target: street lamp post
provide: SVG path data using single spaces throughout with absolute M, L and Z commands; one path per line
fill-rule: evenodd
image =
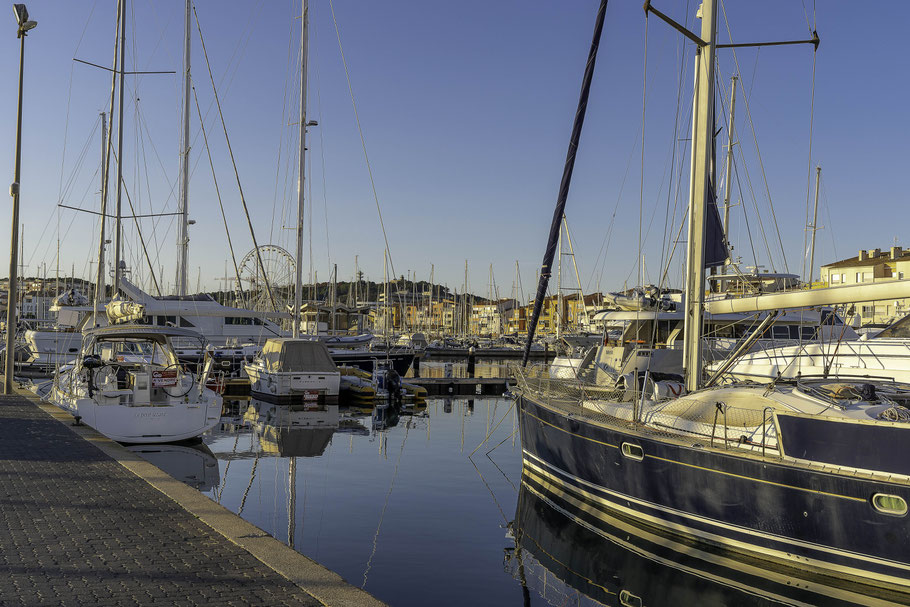
M 22 104 L 23 88 L 24 45 L 27 32 L 36 26 L 37 22 L 29 20 L 27 10 L 24 4 L 14 4 L 13 9 L 18 23 L 17 36 L 20 40 L 20 56 L 15 161 L 13 182 L 10 187 L 10 194 L 13 198 L 10 264 L 7 305 L 6 340 L 6 349 L 4 371 L 4 394 L 13 394 L 13 379 L 15 352 L 15 339 L 17 323 L 16 314 L 16 304 L 18 287 L 17 282 L 19 207 L 21 152 Z

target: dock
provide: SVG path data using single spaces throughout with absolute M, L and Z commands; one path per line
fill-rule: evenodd
M 382 606 L 380 601 L 179 481 L 85 425 L 76 426 L 72 416 L 25 393 L 0 397 L 0 500 L 0 595 L 4 604 L 185 605 Z
M 510 385 L 515 385 L 516 381 L 508 378 L 441 378 L 437 377 L 431 378 L 409 377 L 404 381 L 425 388 L 429 397 L 452 396 L 501 396 L 508 390 Z

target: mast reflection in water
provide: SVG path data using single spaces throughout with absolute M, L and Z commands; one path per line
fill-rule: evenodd
M 538 597 L 553 605 L 593 606 L 598 605 L 621 605 L 631 607 L 674 605 L 725 606 L 775 605 L 897 605 L 905 603 L 859 594 L 848 586 L 836 588 L 793 576 L 793 572 L 773 571 L 715 553 L 707 553 L 701 546 L 680 544 L 590 508 L 576 509 L 527 476 L 522 476 L 516 518 L 510 526 L 515 545 L 505 549 L 505 568 L 526 590 L 525 605 L 539 604 Z

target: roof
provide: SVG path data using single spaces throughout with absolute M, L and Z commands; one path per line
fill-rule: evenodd
M 910 251 L 902 251 L 897 257 L 893 259 L 890 251 L 883 251 L 877 256 L 860 260 L 858 254 L 849 258 L 820 266 L 824 268 L 840 268 L 863 267 L 868 267 L 895 261 L 910 261 Z
M 109 339 L 113 338 L 131 338 L 148 339 L 153 341 L 164 342 L 166 338 L 181 337 L 192 338 L 203 341 L 205 340 L 204 336 L 197 332 L 186 328 L 128 324 L 122 324 L 103 327 L 86 331 L 84 336 Z

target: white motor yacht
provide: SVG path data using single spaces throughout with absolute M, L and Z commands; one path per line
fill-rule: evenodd
M 113 440 L 131 443 L 158 443 L 178 441 L 198 436 L 215 426 L 221 417 L 222 397 L 205 386 L 208 368 L 198 376 L 179 362 L 172 344 L 174 338 L 205 340 L 202 336 L 188 329 L 137 325 L 115 325 L 87 331 L 75 362 L 59 370 L 55 376 L 47 400 L 79 417 L 84 422 Z

